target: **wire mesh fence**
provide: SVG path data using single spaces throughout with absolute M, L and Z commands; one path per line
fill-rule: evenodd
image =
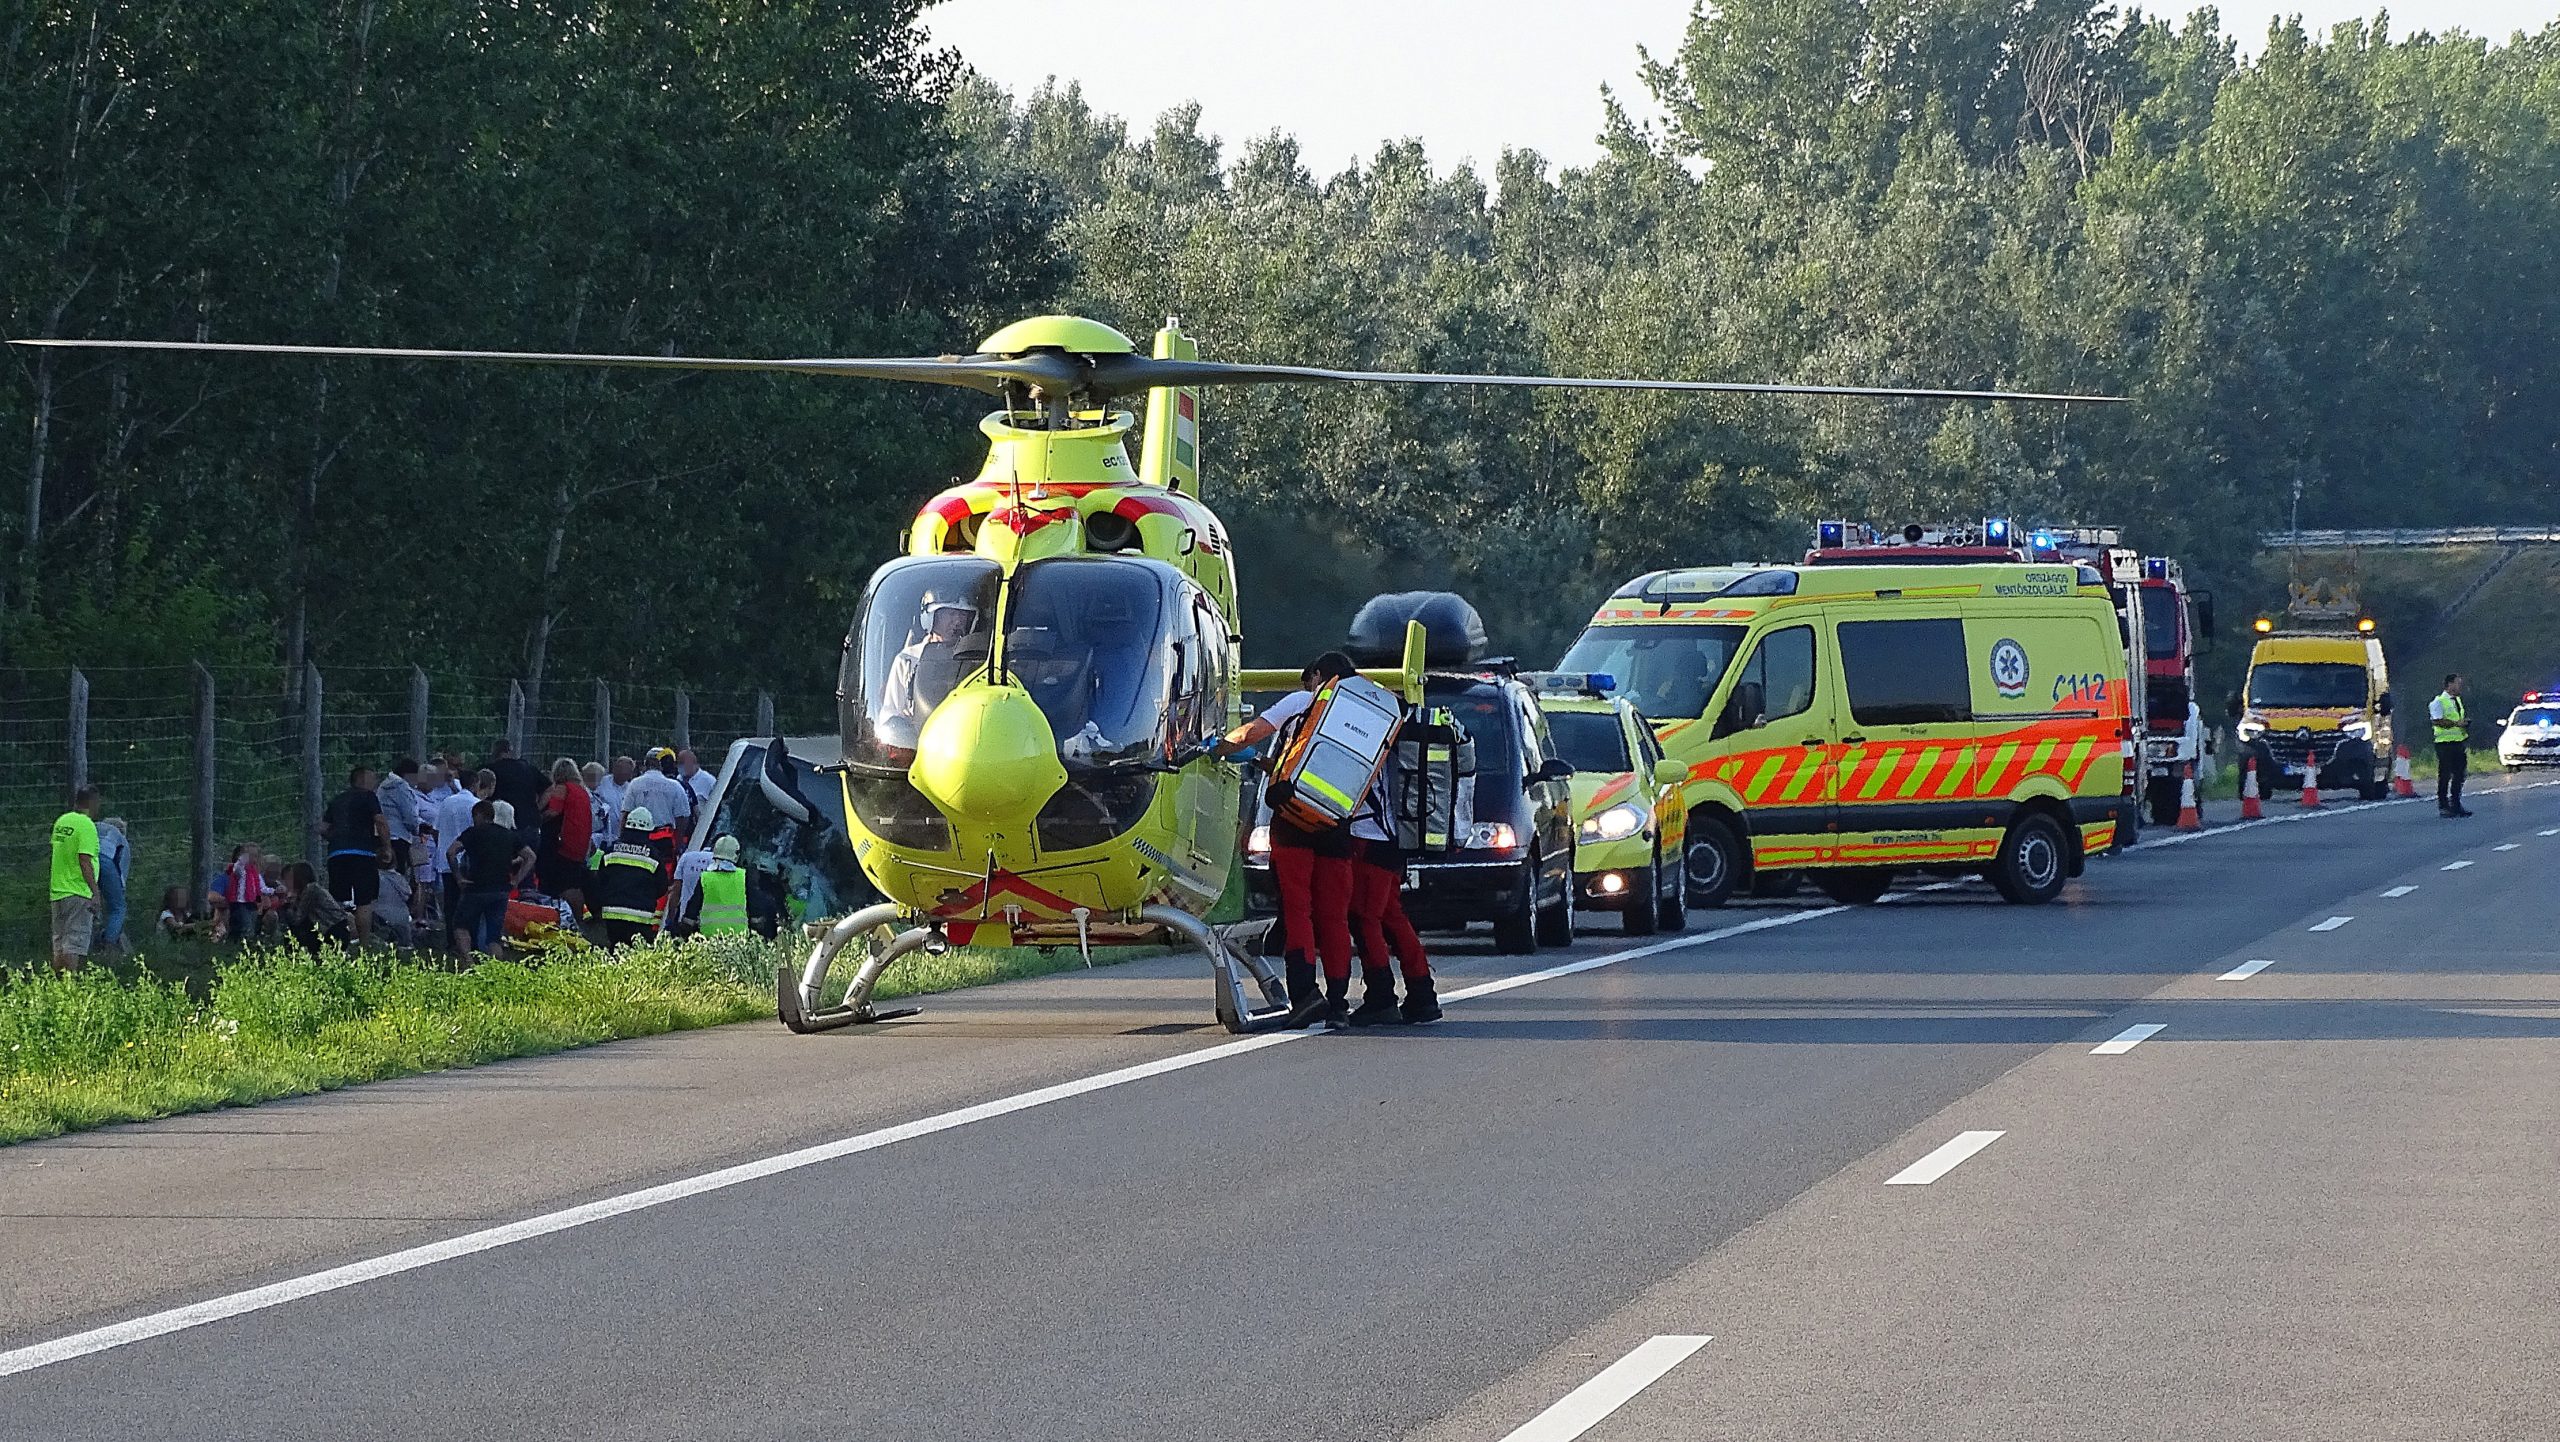
M 457 757 L 481 765 L 502 737 L 546 771 L 555 758 L 605 762 L 661 745 L 690 745 L 715 769 L 730 742 L 742 736 L 832 730 L 832 697 L 794 697 L 784 704 L 758 690 L 709 691 L 556 676 L 537 686 L 506 677 L 376 666 L 325 669 L 160 667 L 120 670 L 0 669 L 0 832 L 12 863 L 0 868 L 0 964 L 37 958 L 46 950 L 50 826 L 83 781 L 101 787 L 104 817 L 121 820 L 132 850 L 126 925 L 128 937 L 147 934 L 168 888 L 177 887 L 199 908 L 214 872 L 245 842 L 282 857 L 316 856 L 320 813 L 359 764 L 386 771 L 398 757 Z

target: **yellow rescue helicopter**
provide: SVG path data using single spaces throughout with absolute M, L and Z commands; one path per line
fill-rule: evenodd
M 1144 357 L 1124 333 L 1089 318 L 1044 315 L 1002 328 L 967 356 L 757 359 L 86 340 L 23 341 L 19 344 L 288 357 L 371 358 L 796 374 L 956 385 L 997 395 L 1002 407 L 980 422 L 990 448 L 979 477 L 928 500 L 912 523 L 904 552 L 872 576 L 843 650 L 839 690 L 843 785 L 852 849 L 885 900 L 833 921 L 799 974 L 777 976 L 780 1020 L 803 1033 L 900 1016 L 869 1005 L 882 974 L 903 955 L 950 946 L 1184 942 L 1210 959 L 1219 1021 L 1235 1032 L 1276 1026 L 1288 1011 L 1282 979 L 1266 959 L 1226 942 L 1205 921 L 1237 863 L 1242 773 L 1206 752 L 1239 719 L 1242 689 L 1291 689 L 1296 673 L 1244 673 L 1231 538 L 1199 493 L 1199 389 L 1257 383 L 1393 383 L 1965 400 L 2100 401 L 2111 397 L 1895 387 L 1388 372 L 1203 362 L 1195 342 L 1169 321 Z M 1418 625 L 1399 670 L 1370 676 L 1418 701 L 1423 660 Z M 863 954 L 839 1001 L 825 1002 L 831 968 L 857 942 Z M 1145 422 L 1117 403 L 1145 396 Z

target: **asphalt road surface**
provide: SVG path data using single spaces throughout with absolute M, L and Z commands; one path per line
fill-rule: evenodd
M 1205 1026 L 1209 989 L 1195 966 L 1145 963 L 936 999 L 916 1022 L 795 1039 L 766 1024 L 662 1039 L 0 1150 L 0 1437 L 1149 1439 L 2518 1438 L 2553 1436 L 2560 1395 L 2552 1239 L 2560 1234 L 2559 789 L 2512 784 L 2475 793 L 2476 820 L 2442 821 L 2421 801 L 2177 837 L 2098 863 L 2052 907 L 2008 908 L 1977 884 L 1924 890 L 1854 911 L 1801 901 L 1696 915 L 1688 937 L 1621 941 L 1601 919 L 1571 954 L 1492 958 L 1480 939 L 1449 944 L 1449 1019 L 1433 1029 L 1234 1040 Z

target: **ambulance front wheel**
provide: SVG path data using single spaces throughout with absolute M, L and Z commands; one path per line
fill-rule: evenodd
M 1733 896 L 1748 868 L 1748 855 L 1738 833 L 1727 822 L 1710 812 L 1692 815 L 1684 868 L 1687 905 L 1698 908 L 1722 907 Z
M 1988 878 L 2007 901 L 2018 904 L 2041 904 L 2058 896 L 2069 873 L 2069 843 L 2060 822 L 2046 812 L 2032 811 L 2021 816 L 2009 827 Z

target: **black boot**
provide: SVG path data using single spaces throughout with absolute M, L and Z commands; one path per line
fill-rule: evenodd
M 1291 1008 L 1283 1025 L 1288 1029 L 1303 1029 L 1311 1025 L 1324 1014 L 1326 999 L 1318 967 L 1293 951 L 1286 956 L 1284 965 L 1285 983 Z
M 1391 971 L 1369 970 L 1364 972 L 1364 997 L 1362 1003 L 1350 1012 L 1348 1020 L 1352 1027 L 1401 1024 L 1403 1020 L 1398 1004 L 1394 975 Z
M 1404 1022 L 1417 1025 L 1435 1022 L 1443 1017 L 1442 1010 L 1437 1000 L 1434 977 L 1426 975 L 1408 980 L 1406 997 L 1401 1006 L 1401 1015 Z
M 1326 996 L 1320 1013 L 1323 1024 L 1327 1030 L 1344 1030 L 1350 1025 L 1351 1009 L 1348 999 L 1349 980 L 1346 976 L 1338 981 L 1328 979 Z

